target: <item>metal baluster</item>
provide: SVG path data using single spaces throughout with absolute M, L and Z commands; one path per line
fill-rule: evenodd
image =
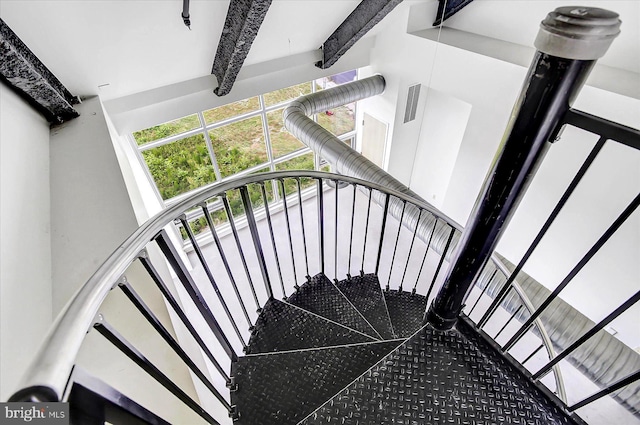
M 151 262 L 146 251 L 144 251 L 139 254 L 138 258 L 162 294 L 186 328 L 214 366 L 219 373 L 222 375 L 229 386 L 232 381 L 223 367 L 219 363 L 215 358 L 199 334 L 195 329 L 178 303 Z
M 538 379 L 547 372 L 551 370 L 552 367 L 570 354 L 610 323 L 640 300 L 640 290 L 631 297 L 581 337 L 577 340 L 561 353 L 557 355 L 554 359 L 549 362 L 533 375 L 532 379 Z
M 542 349 L 544 348 L 544 344 L 541 344 L 538 348 L 533 351 L 521 364 L 523 365 L 527 362 L 536 354 Z
M 232 232 L 244 269 L 256 306 L 256 310 L 258 313 L 262 311 L 249 270 L 235 223 L 233 215 L 227 197 L 226 193 L 222 193 L 221 197 L 225 211 L 227 215 Z
M 520 305 L 513 315 L 511 315 L 511 316 L 499 331 L 495 336 L 495 337 L 492 339 L 497 340 L 499 336 L 504 330 L 518 314 L 519 314 L 523 307 L 523 305 Z
M 364 275 L 364 268 L 366 249 L 366 245 L 368 233 L 369 224 L 371 208 L 372 196 L 372 189 L 368 188 L 369 192 L 369 196 L 367 209 L 367 213 L 365 225 L 365 231 L 364 235 L 363 244 L 362 263 L 360 273 L 362 275 Z
M 229 309 L 227 304 L 222 295 L 215 280 L 198 243 L 192 230 L 187 222 L 186 215 L 182 215 L 179 219 L 189 238 L 202 266 L 226 314 L 245 351 L 247 346 Z
M 204 215 L 215 243 L 224 266 L 237 298 L 238 300 L 250 330 L 251 331 L 253 330 L 253 326 L 249 317 L 247 309 L 241 296 L 236 282 L 225 254 L 223 247 L 216 230 L 205 201 L 205 203 L 201 204 L 201 208 L 203 209 Z
M 545 300 L 533 314 L 529 320 L 525 323 L 507 343 L 502 349 L 506 351 L 510 349 L 514 344 L 518 342 L 535 320 L 549 305 L 580 271 L 629 217 L 633 213 L 640 203 L 640 193 L 634 199 L 605 232 L 558 286 Z
M 335 184 L 335 201 L 334 210 L 335 214 L 334 233 L 334 281 L 337 285 L 338 281 L 338 195 L 339 193 L 338 180 L 334 180 Z
M 294 282 L 294 287 L 296 291 L 299 289 L 299 285 L 297 284 L 296 269 L 294 250 L 292 240 L 290 222 L 287 201 L 287 196 L 285 191 L 284 180 L 279 178 L 280 187 L 282 192 L 282 196 L 283 206 L 287 228 L 287 233 L 289 242 Z
M 470 317 L 472 313 L 476 307 L 482 297 L 488 289 L 493 279 L 497 273 L 497 268 L 492 274 L 488 281 L 486 285 L 482 290 L 480 295 L 477 299 L 469 312 L 468 316 Z
M 403 284 L 405 279 L 412 252 L 413 252 L 413 248 L 417 233 L 418 228 L 418 224 L 422 218 L 422 214 L 424 210 L 420 208 L 419 211 L 419 215 L 415 224 L 415 227 L 411 242 L 408 253 L 407 259 L 402 277 L 399 288 L 399 291 L 402 292 L 403 288 Z
M 640 370 L 631 374 L 626 377 L 619 380 L 613 384 L 609 386 L 589 397 L 571 406 L 567 407 L 568 411 L 573 411 L 593 402 L 594 401 L 602 397 L 618 390 L 640 379 Z
M 267 293 L 269 299 L 273 298 L 273 292 L 265 260 L 261 242 L 257 225 L 253 211 L 253 207 L 249 195 L 247 186 L 246 185 L 239 188 L 250 232 L 253 242 L 253 244 L 256 255 Z
M 154 238 L 157 244 L 176 274 L 178 278 L 204 319 L 223 348 L 232 361 L 236 361 L 238 357 L 222 329 L 215 318 L 204 297 L 199 290 L 192 277 L 184 264 L 180 259 L 179 255 L 170 240 L 165 230 L 163 230 Z
M 429 250 L 431 242 L 435 233 L 436 228 L 438 220 L 438 219 L 434 217 L 434 220 L 433 227 L 428 240 L 425 251 L 417 277 L 412 290 L 412 294 L 415 294 L 417 289 L 417 285 L 424 267 Z
M 434 286 L 447 253 L 456 230 L 452 227 L 449 235 L 444 249 L 435 272 L 431 283 L 426 295 L 426 299 L 428 300 L 431 292 Z
M 132 345 L 120 334 L 99 314 L 94 328 L 124 354 L 179 399 L 186 405 L 209 423 L 214 424 L 219 424 L 213 417 L 173 382 L 170 378 L 165 375 L 138 350 Z M 232 411 L 231 406 L 223 399 L 223 405 L 231 415 Z
M 260 185 L 263 199 L 266 216 L 269 229 L 272 246 L 276 263 L 277 270 L 281 285 L 283 296 L 286 300 L 286 293 L 282 273 L 274 234 L 273 229 L 272 223 L 265 186 L 264 182 L 260 182 Z
M 352 184 L 353 188 L 353 196 L 351 214 L 350 240 L 349 247 L 347 277 L 350 281 L 351 277 L 351 273 L 350 275 L 351 267 L 352 251 L 353 243 L 354 221 L 355 215 L 356 193 L 357 188 L 356 184 Z
M 224 404 L 227 402 L 210 381 L 182 348 L 179 343 L 175 340 L 164 326 L 142 299 L 125 279 L 118 285 L 123 292 L 132 303 L 145 318 L 148 322 L 165 341 L 171 348 L 219 401 Z
M 385 193 L 385 200 L 381 227 L 377 258 L 376 262 L 375 273 L 377 277 L 381 260 L 383 248 L 384 237 L 386 226 L 388 211 L 390 200 L 390 195 Z M 386 290 L 389 290 L 389 284 L 387 283 Z
M 301 189 L 301 183 L 300 178 L 296 178 L 297 188 L 297 192 L 299 208 L 300 216 L 301 227 L 303 239 L 304 254 L 306 271 L 306 278 L 308 282 L 312 278 L 310 277 L 309 268 L 308 253 L 307 248 L 306 233 L 304 221 L 303 206 L 302 202 Z
M 325 253 L 324 249 L 325 245 L 324 232 L 324 211 L 323 188 L 323 181 L 320 177 L 317 180 L 317 195 L 318 233 L 319 253 L 320 271 L 323 275 L 325 270 L 324 266 L 325 258 Z
M 600 138 L 565 191 L 527 250 L 514 270 L 508 278 L 505 285 L 495 298 L 486 312 L 478 323 L 478 327 L 482 327 L 489 319 L 506 296 L 506 292 L 534 251 L 554 221 L 561 211 L 583 177 L 592 164 L 603 147 L 607 139 L 601 136 Z
M 404 217 L 406 206 L 406 202 L 407 201 L 403 200 L 403 205 L 400 218 L 398 225 L 398 230 L 392 257 L 389 273 L 387 284 L 387 287 L 389 287 L 393 271 L 393 268 L 397 251 L 397 249 L 402 228 L 402 224 Z

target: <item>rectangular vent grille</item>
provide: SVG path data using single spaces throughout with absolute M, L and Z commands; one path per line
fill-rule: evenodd
M 414 120 L 416 115 L 417 106 L 419 97 L 421 84 L 416 84 L 409 87 L 405 112 L 404 119 L 404 124 Z

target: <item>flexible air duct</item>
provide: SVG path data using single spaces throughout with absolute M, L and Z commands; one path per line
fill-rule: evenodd
M 423 199 L 395 178 L 346 144 L 309 117 L 315 114 L 383 93 L 385 88 L 385 80 L 380 74 L 371 77 L 303 96 L 291 102 L 284 110 L 284 125 L 291 133 L 329 163 L 336 172 L 376 183 L 406 194 L 426 203 Z M 434 227 L 435 216 L 424 212 L 418 224 L 420 212 L 417 208 L 408 205 L 403 216 L 402 216 L 403 202 L 392 197 L 389 203 L 389 213 L 398 220 L 402 217 L 402 224 L 412 232 L 417 227 L 417 236 L 427 243 Z M 451 229 L 440 219 L 436 225 L 435 232 L 431 241 L 431 247 L 440 254 L 444 251 Z M 447 261 L 455 247 L 460 236 L 460 232 L 456 230 L 446 257 Z M 373 198 L 379 205 L 384 204 L 384 196 L 374 191 Z

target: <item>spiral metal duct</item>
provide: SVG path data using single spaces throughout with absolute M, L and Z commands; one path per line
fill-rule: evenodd
M 383 93 L 385 88 L 385 78 L 379 74 L 370 77 L 300 97 L 289 104 L 283 112 L 284 124 L 288 131 L 328 162 L 337 173 L 373 182 L 403 193 L 426 203 L 422 198 L 388 173 L 350 147 L 310 118 L 314 114 L 325 111 Z M 407 206 L 403 216 L 402 212 L 404 203 L 398 199 L 391 197 L 389 204 L 389 213 L 398 220 L 402 219 L 402 224 L 411 231 L 417 230 L 417 237 L 427 242 L 431 236 L 436 218 L 428 213 L 423 213 L 421 217 L 418 209 L 412 206 Z M 445 249 L 451 228 L 439 219 L 435 225 L 435 232 L 431 240 L 431 247 L 441 255 Z M 446 255 L 448 261 L 460 237 L 460 231 L 456 230 Z M 373 199 L 380 205 L 384 205 L 384 195 L 374 192 Z

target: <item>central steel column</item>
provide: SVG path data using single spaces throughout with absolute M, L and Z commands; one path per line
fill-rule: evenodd
M 584 83 L 596 60 L 603 56 L 613 40 L 619 33 L 620 21 L 616 13 L 597 8 L 561 7 L 550 13 L 542 23 L 535 44 L 537 51 L 529 70 L 524 86 L 513 110 L 502 141 L 467 224 L 442 287 L 427 312 L 426 320 L 437 329 L 446 330 L 454 326 L 461 311 L 468 292 L 476 277 L 490 257 L 506 225 L 510 219 L 551 143 L 556 136 L 563 118 Z

